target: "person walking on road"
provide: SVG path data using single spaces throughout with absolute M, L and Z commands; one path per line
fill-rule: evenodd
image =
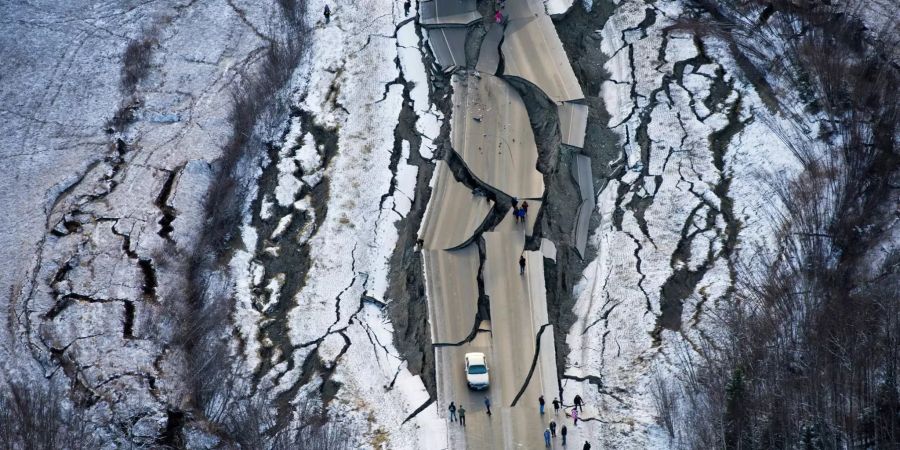
M 520 209 L 516 207 L 513 207 L 513 211 L 512 211 L 516 223 L 519 223 L 520 218 L 520 214 L 519 213 Z
M 464 426 L 466 425 L 465 414 L 466 410 L 465 409 L 461 404 L 458 410 L 459 416 L 459 421 L 460 425 Z
M 578 418 L 578 410 L 575 408 L 573 408 L 572 413 L 572 417 L 574 422 L 573 425 L 576 426 L 577 426 Z
M 544 434 L 545 446 L 549 448 L 551 445 L 551 432 L 549 428 L 545 429 Z
M 520 257 L 519 262 L 520 271 L 520 275 L 524 275 L 526 263 L 526 261 L 523 253 Z M 542 402 L 543 404 L 543 399 Z
M 555 416 L 556 415 L 558 415 L 560 407 L 560 402 L 557 398 L 555 396 L 552 402 L 554 409 Z
M 557 423 L 553 420 L 551 420 L 549 424 L 549 428 L 551 432 L 552 437 L 554 437 L 555 438 L 557 434 L 556 435 Z
M 489 398 L 490 397 L 485 397 L 484 402 L 486 408 L 486 412 L 488 416 L 491 416 L 491 402 Z
M 326 24 L 330 23 L 331 10 L 330 9 L 328 5 L 326 4 L 324 8 L 324 10 L 323 14 L 326 21 Z
M 574 403 L 575 407 L 583 412 L 583 406 L 582 408 L 583 403 L 582 399 L 579 394 L 574 397 Z
M 523 220 L 527 214 L 528 208 L 529 205 L 528 205 L 527 201 L 523 201 L 521 209 L 522 210 L 522 214 Z
M 540 395 L 538 400 L 540 413 L 542 416 L 544 413 L 545 405 L 545 401 L 543 395 Z
M 587 441 L 586 440 L 582 450 L 590 450 L 591 448 L 591 446 L 589 442 Z
M 565 446 L 566 444 L 567 433 L 567 429 L 566 425 L 563 425 L 561 428 L 560 433 L 562 440 L 562 445 Z
M 525 218 L 526 212 L 524 208 L 520 208 L 515 211 L 516 221 L 517 223 L 522 222 L 520 223 L 524 223 L 526 222 Z
M 449 409 L 450 421 L 454 423 L 457 419 L 457 409 L 454 403 L 455 402 L 451 402 L 448 409 Z

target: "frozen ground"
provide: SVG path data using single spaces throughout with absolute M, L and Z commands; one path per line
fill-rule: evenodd
M 715 344 L 717 304 L 729 301 L 736 269 L 752 265 L 752 256 L 741 252 L 772 235 L 770 217 L 779 207 L 765 181 L 767 176 L 795 171 L 800 167 L 772 129 L 772 125 L 786 126 L 783 118 L 767 108 L 750 85 L 744 81 L 722 45 L 712 40 L 697 40 L 685 32 L 664 30 L 682 13 L 679 2 L 658 3 L 622 1 L 600 32 L 610 79 L 603 84 L 602 97 L 610 117 L 609 125 L 618 135 L 625 168 L 598 195 L 600 222 L 590 241 L 597 250 L 575 291 L 577 320 L 566 338 L 571 351 L 567 359 L 563 385 L 568 400 L 578 393 L 587 399 L 586 413 L 596 420 L 586 423 L 603 448 L 665 448 L 672 444 L 658 417 L 651 391 L 656 381 L 688 376 L 680 369 L 686 358 L 697 358 L 696 348 Z
M 281 12 L 277 4 L 240 0 L 202 2 L 38 3 L 0 5 L 0 31 L 17 39 L 0 44 L 0 118 L 0 157 L 3 161 L 0 285 L 7 294 L 0 340 L 1 382 L 39 383 L 45 377 L 59 386 L 72 386 L 72 399 L 87 405 L 89 417 L 101 424 L 100 437 L 111 445 L 156 442 L 172 423 L 172 411 L 188 410 L 179 353 L 170 348 L 176 318 L 169 302 L 183 299 L 180 259 L 189 253 L 202 230 L 203 206 L 213 166 L 230 134 L 231 88 L 256 66 L 277 31 L 269 26 Z M 420 378 L 411 374 L 392 346 L 392 326 L 386 318 L 388 263 L 397 239 L 396 223 L 411 210 L 418 168 L 406 163 L 412 151 L 430 158 L 442 117 L 431 105 L 416 25 L 403 11 L 402 1 L 371 0 L 333 7 L 332 23 L 323 22 L 321 1 L 309 2 L 313 47 L 278 101 L 292 104 L 291 116 L 277 117 L 269 164 L 248 173 L 260 181 L 246 201 L 250 206 L 230 268 L 236 294 L 234 347 L 254 383 L 287 404 L 320 389 L 331 413 L 351 427 L 358 445 L 416 449 L 445 432 Z M 145 43 L 147 68 L 133 84 L 122 83 L 123 55 L 129 42 Z M 410 125 L 423 137 L 421 148 L 396 140 L 394 131 L 407 96 L 419 120 Z
M 0 44 L 0 146 L 4 184 L 0 196 L 3 212 L 0 222 L 0 284 L 8 295 L 0 319 L 6 324 L 0 334 L 1 381 L 40 385 L 46 377 L 54 384 L 72 387 L 72 398 L 88 408 L 89 416 L 106 422 L 103 439 L 111 445 L 130 434 L 135 442 L 152 441 L 166 424 L 167 411 L 183 408 L 183 386 L 167 343 L 172 331 L 163 301 L 177 286 L 178 276 L 160 266 L 160 251 L 186 251 L 198 231 L 204 193 L 209 181 L 209 162 L 217 158 L 230 132 L 226 120 L 230 104 L 229 87 L 236 75 L 251 67 L 264 41 L 257 31 L 276 10 L 233 2 L 169 2 L 52 2 L 4 3 L 0 8 L 2 34 L 16 38 Z M 129 42 L 146 43 L 147 72 L 133 86 L 121 83 L 123 55 Z
M 417 115 L 422 118 L 415 126 L 424 137 L 436 137 L 440 116 L 429 112 L 428 87 L 414 23 L 401 9 L 402 2 L 370 1 L 334 7 L 331 24 L 318 23 L 314 31 L 310 63 L 296 98 L 298 114 L 278 153 L 277 185 L 254 212 L 265 228 L 276 224 L 270 239 L 247 238 L 248 249 L 236 257 L 245 282 L 240 311 L 248 369 L 261 374 L 264 386 L 292 403 L 309 392 L 302 379 L 312 386 L 339 383 L 340 387 L 329 407 L 360 431 L 360 446 L 382 443 L 395 448 L 421 448 L 434 436 L 445 432 L 433 405 L 406 421 L 420 406 L 427 405 L 430 398 L 421 380 L 406 370 L 406 363 L 392 346 L 392 328 L 386 316 L 389 261 L 398 237 L 395 223 L 409 213 L 414 196 L 418 168 L 407 163 L 412 150 L 408 141 L 395 141 L 395 131 L 403 104 L 405 87 Z M 306 272 L 279 272 L 290 259 L 281 253 L 301 251 L 306 257 Z M 301 288 L 287 292 L 279 279 L 284 276 L 300 277 Z M 322 136 L 313 136 L 316 127 L 335 138 L 336 149 L 325 149 Z M 276 201 L 285 215 L 267 216 L 271 201 Z M 321 360 L 322 370 L 314 371 L 308 367 L 311 360 Z M 321 184 L 326 186 L 324 199 L 316 197 Z M 311 3 L 309 8 L 318 12 L 323 4 Z M 304 222 L 300 227 L 285 225 L 295 221 Z M 264 271 L 263 276 L 253 277 L 256 270 Z M 274 281 L 275 289 L 263 289 Z M 276 304 L 271 310 L 260 305 Z M 432 150 L 423 148 L 426 158 Z
M 109 448 L 132 443 L 157 446 L 168 430 L 181 426 L 179 413 L 190 410 L 180 352 L 172 348 L 177 321 L 173 311 L 186 299 L 182 262 L 204 230 L 204 204 L 216 162 L 230 136 L 231 88 L 256 66 L 276 31 L 269 27 L 281 4 L 243 0 L 151 2 L 8 2 L 0 4 L 0 34 L 16 37 L 0 42 L 0 206 L 0 285 L 6 301 L 0 311 L 0 383 L 55 384 L 84 408 Z M 273 397 L 279 418 L 293 419 L 290 406 L 309 396 L 353 430 L 352 448 L 440 448 L 446 441 L 446 424 L 424 385 L 392 344 L 394 325 L 389 322 L 391 258 L 398 241 L 397 223 L 410 215 L 422 185 L 422 167 L 436 155 L 443 114 L 431 103 L 430 70 L 423 65 L 421 33 L 400 0 L 366 0 L 332 5 L 332 22 L 322 20 L 323 0 L 309 1 L 312 47 L 279 98 L 291 110 L 274 119 L 266 166 L 247 168 L 253 187 L 233 257 L 226 263 L 237 300 L 229 348 L 254 389 Z M 729 300 L 735 271 L 753 267 L 754 259 L 744 249 L 766 247 L 778 206 L 764 181 L 770 174 L 789 175 L 799 168 L 773 129 L 790 127 L 745 81 L 721 43 L 663 29 L 682 13 L 681 3 L 621 0 L 598 31 L 609 77 L 599 92 L 619 141 L 621 168 L 597 195 L 599 222 L 590 239 L 596 253 L 576 288 L 575 322 L 568 333 L 563 386 L 568 404 L 576 393 L 587 399 L 586 421 L 576 433 L 608 448 L 667 448 L 672 440 L 658 423 L 651 390 L 655 382 L 685 376 L 677 367 L 699 347 L 716 343 L 716 305 Z M 145 49 L 146 71 L 132 84 L 122 83 L 123 56 L 130 41 Z M 546 0 L 547 11 L 556 14 L 591 1 Z M 864 17 L 877 26 L 885 16 Z

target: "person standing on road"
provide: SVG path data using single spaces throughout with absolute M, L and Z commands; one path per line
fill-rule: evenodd
M 519 208 L 515 207 L 511 208 L 513 209 L 512 214 L 513 212 L 514 218 L 516 223 L 519 223 L 520 218 L 519 211 L 520 211 Z
M 515 211 L 516 221 L 517 223 L 522 222 L 520 223 L 524 223 L 526 222 L 525 218 L 526 212 L 524 208 L 520 208 Z
M 330 19 L 331 13 L 329 6 L 326 4 L 324 8 L 324 10 L 323 14 L 326 21 L 326 24 L 330 23 Z
M 586 440 L 582 450 L 590 450 L 591 448 L 591 446 L 589 442 L 587 441 Z
M 563 425 L 561 428 L 560 433 L 562 440 L 562 445 L 564 446 L 566 445 L 567 429 L 566 425 Z
M 511 201 L 512 205 L 513 208 L 516 209 L 518 205 L 518 198 L 516 197 L 512 197 Z
M 582 399 L 579 394 L 574 397 L 574 403 L 575 407 L 583 412 L 583 406 L 582 408 L 583 403 Z
M 523 218 L 527 215 L 528 207 L 529 206 L 527 202 L 528 201 L 523 201 L 522 206 L 522 214 Z
M 556 415 L 558 415 L 560 407 L 560 402 L 557 398 L 555 396 L 552 402 L 554 409 L 555 416 Z
M 488 416 L 491 416 L 491 402 L 489 398 L 490 397 L 485 397 L 484 402 L 486 408 L 486 412 Z
M 578 412 L 577 408 L 573 408 L 572 413 L 572 417 L 574 422 L 573 425 L 576 426 L 577 426 L 578 418 Z
M 549 428 L 546 428 L 544 432 L 545 447 L 550 447 L 551 443 L 551 432 Z
M 458 410 L 459 416 L 459 421 L 460 425 L 465 426 L 466 424 L 465 418 L 465 414 L 466 410 L 465 409 L 461 404 Z
M 551 420 L 549 424 L 549 428 L 551 432 L 552 437 L 556 438 L 556 433 L 557 423 L 553 420 Z
M 540 395 L 538 400 L 540 413 L 542 416 L 544 413 L 545 405 L 545 401 L 543 395 Z
M 456 413 L 457 409 L 454 403 L 455 402 L 451 402 L 448 409 L 449 409 L 450 421 L 454 423 L 457 419 Z
M 526 261 L 523 253 L 520 257 L 519 262 L 520 271 L 520 275 L 524 275 L 526 263 Z M 543 399 L 542 402 L 543 404 Z

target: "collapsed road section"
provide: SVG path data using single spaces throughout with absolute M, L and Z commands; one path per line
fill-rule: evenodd
M 422 247 L 432 341 L 434 346 L 439 410 L 446 411 L 451 402 L 468 410 L 466 427 L 450 427 L 448 448 L 536 448 L 543 445 L 542 434 L 552 414 L 541 415 L 537 406 L 542 395 L 548 405 L 559 393 L 553 329 L 548 320 L 543 253 L 525 248 L 536 237 L 535 224 L 545 197 L 544 175 L 538 169 L 539 151 L 529 113 L 519 88 L 523 84 L 557 105 L 562 143 L 578 149 L 583 145 L 588 108 L 580 103 L 584 96 L 541 0 L 508 0 L 496 19 L 480 15 L 474 1 L 432 0 L 420 4 L 420 21 L 429 31 L 429 43 L 440 65 L 451 77 L 453 112 L 451 122 L 451 151 L 436 166 L 432 181 L 432 195 L 419 234 Z M 466 384 L 465 353 L 478 352 L 486 354 L 490 383 L 485 391 L 471 391 Z M 493 414 L 487 414 L 484 404 L 489 397 Z

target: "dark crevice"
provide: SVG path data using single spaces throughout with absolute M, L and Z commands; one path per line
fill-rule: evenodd
M 484 238 L 480 236 L 476 240 L 479 252 L 479 267 L 476 280 L 478 291 L 477 305 L 472 328 L 469 334 L 463 339 L 457 342 L 451 343 L 433 343 L 432 347 L 439 347 L 460 346 L 469 343 L 476 337 L 479 332 L 492 332 L 489 330 L 479 328 L 482 321 L 491 320 L 490 298 L 485 292 L 483 274 L 486 258 L 486 250 Z
M 151 260 L 146 258 L 142 258 L 137 261 L 143 275 L 144 280 L 142 289 L 145 297 L 149 300 L 156 300 L 156 291 L 158 284 L 156 272 Z
M 176 217 L 176 210 L 168 202 L 171 195 L 174 183 L 179 173 L 184 169 L 184 164 L 176 169 L 167 172 L 167 177 L 154 203 L 163 215 L 158 222 L 160 228 L 157 234 L 168 241 L 172 241 L 171 233 L 175 228 L 171 225 Z
M 185 444 L 183 438 L 183 430 L 186 420 L 185 412 L 175 409 L 168 409 L 166 412 L 166 424 L 160 435 L 155 443 L 165 448 L 184 448 Z
M 254 297 L 261 300 L 268 299 L 265 288 L 274 276 L 285 274 L 276 303 L 267 303 L 266 311 L 262 311 L 263 304 L 255 300 L 253 306 L 268 318 L 261 327 L 258 339 L 263 342 L 270 341 L 273 345 L 261 345 L 260 350 L 260 365 L 254 373 L 254 385 L 275 365 L 286 359 L 293 368 L 292 347 L 288 334 L 287 312 L 295 303 L 295 298 L 306 284 L 310 263 L 308 240 L 299 239 L 305 232 L 310 239 L 316 235 L 327 214 L 330 186 L 329 177 L 323 177 L 314 187 L 304 183 L 294 197 L 294 201 L 304 198 L 309 198 L 311 212 L 299 212 L 290 204 L 285 206 L 272 202 L 270 219 L 263 219 L 261 215 L 263 204 L 267 197 L 273 196 L 278 184 L 279 148 L 271 143 L 267 148 L 270 161 L 259 178 L 257 195 L 251 205 L 252 216 L 251 223 L 258 232 L 257 249 L 277 246 L 280 250 L 274 255 L 268 252 L 257 252 L 255 261 L 263 265 L 267 278 L 258 286 L 253 288 Z M 337 130 L 319 125 L 312 114 L 300 109 L 293 109 L 290 114 L 291 120 L 299 119 L 302 136 L 307 135 L 312 137 L 322 165 L 315 170 L 327 170 L 333 157 L 337 154 Z M 281 217 L 292 215 L 291 222 L 279 236 L 272 238 Z M 298 166 L 294 175 L 300 177 L 308 175 Z M 281 352 L 278 361 L 272 360 L 277 348 Z M 298 142 L 284 144 L 294 147 Z M 282 141 L 289 130 L 285 130 Z
M 406 100 L 410 92 L 405 92 L 399 119 L 394 131 L 394 152 L 401 152 L 403 140 L 408 142 L 410 151 L 407 164 L 417 167 L 417 177 L 410 211 L 396 222 L 398 238 L 390 260 L 390 266 L 388 290 L 385 295 L 393 299 L 387 309 L 393 326 L 393 345 L 407 362 L 407 369 L 414 374 L 420 374 L 426 389 L 432 397 L 436 396 L 436 382 L 434 372 L 434 352 L 432 348 L 421 250 L 416 244 L 417 236 L 431 193 L 429 183 L 433 174 L 434 164 L 420 155 L 423 139 L 415 125 L 419 119 L 411 101 Z M 428 46 L 424 44 L 423 29 L 415 22 L 415 30 L 428 80 L 429 100 L 442 112 L 444 119 L 438 136 L 432 137 L 435 148 L 434 159 L 451 152 L 449 119 L 452 114 L 450 84 L 446 75 L 436 70 L 435 59 Z M 408 83 L 403 90 L 411 89 Z
M 134 339 L 133 329 L 134 325 L 135 307 L 134 303 L 132 301 L 124 300 L 123 303 L 124 309 L 123 332 L 123 338 L 128 339 Z
M 593 375 L 583 376 L 584 377 L 563 374 L 561 378 L 580 382 L 584 382 L 586 381 L 592 385 L 596 386 L 597 390 L 600 394 L 608 396 L 611 398 L 624 405 L 626 404 L 621 398 L 609 390 L 605 388 L 601 378 Z M 621 389 L 617 390 L 621 392 Z M 578 420 L 584 420 L 583 418 Z
M 635 267 L 636 272 L 640 275 L 637 285 L 645 297 L 646 305 L 646 309 L 645 314 L 649 313 L 653 313 L 650 297 L 643 285 L 647 275 L 642 272 L 642 260 L 640 253 L 643 247 L 640 241 L 635 236 L 628 232 L 625 232 L 633 241 L 636 246 L 633 254 L 636 260 Z
M 128 300 L 118 299 L 111 299 L 94 297 L 86 295 L 74 293 L 70 293 L 63 296 L 56 300 L 54 304 L 42 317 L 47 320 L 53 320 L 70 306 L 78 302 L 95 303 L 129 302 Z
M 514 398 L 510 406 L 511 407 L 515 407 L 517 403 L 526 390 L 536 368 L 540 354 L 541 337 L 544 331 L 551 324 L 544 324 L 539 329 L 536 335 L 536 339 L 535 350 L 532 363 L 528 373 L 520 389 Z
M 401 424 L 404 424 L 415 417 L 421 412 L 428 408 L 435 400 L 433 396 L 430 396 L 428 400 L 421 405 L 408 416 L 404 420 Z

